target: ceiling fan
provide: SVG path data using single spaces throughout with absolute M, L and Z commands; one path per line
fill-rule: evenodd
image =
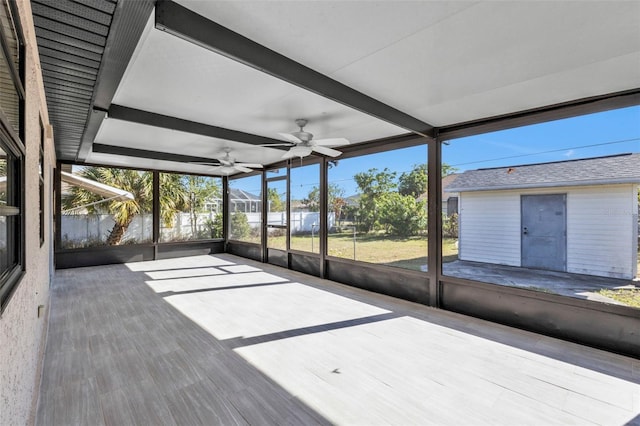
M 225 156 L 217 158 L 220 164 L 215 166 L 211 171 L 220 172 L 227 175 L 236 172 L 242 172 L 247 173 L 252 172 L 254 168 L 261 168 L 264 166 L 262 164 L 252 163 L 240 163 L 236 162 L 234 158 L 230 156 L 231 148 L 224 148 Z
M 305 157 L 314 152 L 335 158 L 343 153 L 335 149 L 329 148 L 329 146 L 333 146 L 346 145 L 350 143 L 346 138 L 313 139 L 313 134 L 303 130 L 309 120 L 304 119 L 296 119 L 294 123 L 299 127 L 299 131 L 288 133 L 278 133 L 291 142 L 288 144 L 283 144 L 283 146 L 291 146 L 291 149 L 282 156 L 283 160 L 296 157 Z

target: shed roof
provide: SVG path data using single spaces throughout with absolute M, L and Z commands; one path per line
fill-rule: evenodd
M 566 186 L 584 186 L 629 183 L 640 183 L 640 152 L 584 159 L 513 166 L 472 170 L 460 174 L 456 179 L 445 191 L 449 192 L 457 192 L 545 187 Z

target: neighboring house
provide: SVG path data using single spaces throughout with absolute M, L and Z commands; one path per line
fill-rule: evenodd
M 256 195 L 237 188 L 231 188 L 229 191 L 229 211 L 232 213 L 237 212 L 254 213 L 261 212 L 261 198 Z
M 446 189 L 455 181 L 459 174 L 455 173 L 442 177 L 442 213 L 447 217 L 458 213 L 459 194 L 455 192 L 450 192 Z
M 640 182 L 640 153 L 595 158 L 467 171 L 459 175 L 447 188 L 448 193 L 459 192 L 459 259 L 464 260 L 551 270 L 626 279 L 631 279 L 637 275 L 638 235 L 638 193 Z
M 449 217 L 455 213 L 458 214 L 458 194 L 455 192 L 449 192 L 447 189 L 452 182 L 454 182 L 459 174 L 455 173 L 447 175 L 442 178 L 442 199 L 441 197 L 442 202 L 441 207 L 442 213 L 445 217 Z M 428 192 L 425 192 L 417 198 L 420 201 L 426 201 L 428 198 Z

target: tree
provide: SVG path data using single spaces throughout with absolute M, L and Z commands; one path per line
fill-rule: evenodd
M 314 212 L 318 212 L 320 204 L 319 187 L 315 185 L 310 191 L 307 196 L 308 197 L 302 200 L 302 201 L 307 207 L 309 211 Z
M 213 219 L 208 219 L 204 222 L 208 228 L 210 238 L 222 238 L 224 234 L 223 233 L 223 213 L 217 213 Z
M 415 199 L 427 191 L 428 178 L 427 165 L 424 164 L 413 165 L 413 169 L 408 173 L 402 173 L 399 178 L 398 192 L 402 195 L 407 195 L 412 197 Z
M 403 195 L 410 195 L 416 198 L 427 192 L 428 178 L 428 169 L 427 164 L 418 164 L 413 166 L 413 169 L 408 173 L 402 173 L 399 179 L 398 191 Z M 458 169 L 443 162 L 441 169 L 443 177 L 458 171 Z
M 111 214 L 115 222 L 106 240 L 106 245 L 116 245 L 120 244 L 125 233 L 136 215 L 151 211 L 153 202 L 152 177 L 151 172 L 141 172 L 136 170 L 87 166 L 78 174 L 83 177 L 130 192 L 134 196 L 134 200 L 114 200 L 106 201 L 103 197 L 81 187 L 73 186 L 69 194 L 62 199 L 63 208 L 67 210 L 83 206 L 89 214 Z M 182 203 L 185 198 L 183 188 L 173 175 L 161 174 L 161 186 L 160 203 L 162 214 L 162 220 L 170 222 L 177 211 L 182 207 Z M 164 182 L 162 178 L 165 175 Z
M 135 216 L 152 209 L 152 183 L 151 174 L 134 170 L 100 167 L 86 167 L 78 174 L 83 177 L 133 193 L 134 199 L 104 201 L 104 197 L 77 186 L 73 186 L 69 195 L 63 198 L 62 202 L 64 209 L 71 209 L 82 205 L 91 214 L 107 213 L 113 216 L 115 223 L 106 240 L 107 245 L 118 245 Z
M 333 212 L 335 216 L 336 222 L 337 220 L 339 225 L 342 215 L 343 210 L 347 204 L 347 201 L 342 197 L 336 197 L 333 201 L 329 208 L 332 209 Z
M 269 208 L 269 212 L 282 212 L 286 210 L 286 202 L 282 200 L 276 188 L 268 188 L 267 197 Z
M 181 175 L 168 173 L 159 173 L 160 199 L 160 217 L 165 227 L 172 227 L 176 213 L 185 210 L 188 203 L 188 196 L 183 184 Z
M 372 168 L 365 172 L 355 173 L 354 179 L 360 190 L 361 194 L 359 202 L 360 208 L 358 214 L 358 219 L 360 224 L 365 231 L 369 232 L 375 229 L 379 224 L 380 209 L 382 198 L 384 195 L 395 191 L 397 186 L 396 179 L 396 173 L 391 171 L 387 168 L 381 171 L 376 168 Z
M 197 235 L 197 214 L 204 211 L 206 202 L 220 197 L 220 189 L 217 184 L 216 180 L 208 177 L 189 175 L 184 175 L 182 178 L 187 197 L 186 202 L 186 210 L 189 212 L 191 228 L 191 236 Z
M 387 233 L 405 237 L 418 234 L 425 231 L 427 226 L 427 214 L 424 202 L 418 200 L 410 195 L 403 195 L 397 192 L 386 194 L 380 198 L 380 224 L 384 226 Z
M 447 163 L 442 163 L 441 169 L 441 173 L 442 177 L 447 176 L 451 174 L 456 173 L 459 169 L 450 165 L 446 164 Z
M 335 213 L 337 218 L 343 205 L 346 203 L 343 198 L 344 194 L 344 189 L 337 184 L 333 183 L 328 183 L 328 201 L 329 211 Z M 319 188 L 315 185 L 309 193 L 306 198 L 302 200 L 309 210 L 310 211 L 315 212 L 319 211 L 320 201 Z

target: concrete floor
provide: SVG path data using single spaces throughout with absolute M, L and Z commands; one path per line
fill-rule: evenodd
M 640 364 L 639 360 L 380 295 L 276 267 L 225 254 L 57 271 L 51 293 L 50 318 L 37 418 L 37 425 L 302 425 L 325 424 L 352 425 L 534 425 L 569 424 L 592 425 L 640 425 Z
M 640 288 L 640 281 L 609 278 L 578 274 L 533 269 L 468 261 L 458 260 L 443 264 L 443 273 L 447 275 L 501 285 L 527 288 L 572 297 L 616 304 L 622 303 L 598 294 L 599 289 Z

